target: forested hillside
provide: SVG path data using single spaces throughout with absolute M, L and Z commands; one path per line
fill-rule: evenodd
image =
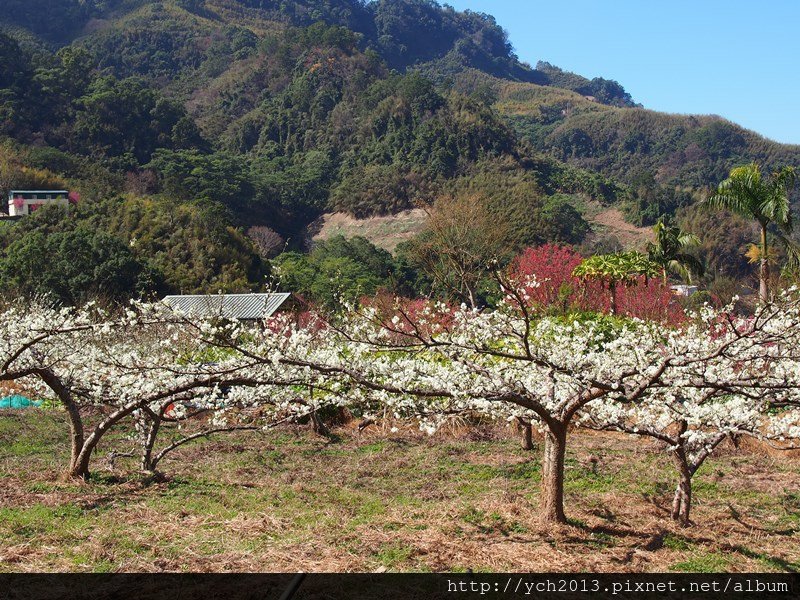
M 496 99 L 494 106 L 521 139 L 558 160 L 604 175 L 630 187 L 635 201 L 627 206 L 633 222 L 652 224 L 659 215 L 672 212 L 687 201 L 686 192 L 705 189 L 716 184 L 727 176 L 732 167 L 754 161 L 770 169 L 800 164 L 800 146 L 775 143 L 720 117 L 711 115 L 677 115 L 661 113 L 638 107 L 616 107 L 579 93 L 497 78 L 473 69 L 466 69 L 459 75 L 455 86 L 462 94 L 490 88 Z M 538 69 L 559 71 L 550 65 L 539 63 Z
M 457 11 L 428 0 L 304 0 L 295 2 L 262 0 L 6 0 L 0 10 L 0 192 L 22 187 L 66 186 L 79 192 L 82 201 L 70 212 L 45 210 L 20 222 L 0 225 L 0 287 L 23 292 L 53 292 L 64 301 L 75 302 L 98 295 L 113 297 L 151 293 L 255 289 L 264 286 L 273 256 L 285 249 L 294 254 L 277 262 L 324 274 L 351 267 L 370 290 L 389 283 L 416 294 L 431 288 L 414 257 L 424 239 L 398 248 L 396 264 L 371 272 L 354 248 L 334 244 L 322 262 L 306 256 L 309 225 L 326 212 L 341 211 L 360 217 L 389 214 L 447 197 L 479 205 L 503 223 L 502 246 L 510 251 L 547 241 L 615 245 L 597 235 L 586 241 L 592 211 L 611 206 L 623 208 L 632 223 L 650 225 L 660 216 L 688 206 L 736 164 L 756 160 L 768 166 L 800 163 L 800 148 L 777 145 L 718 118 L 667 116 L 640 108 L 618 82 L 599 78 L 590 80 L 543 62 L 533 68 L 519 61 L 504 31 L 490 15 Z M 59 282 L 58 261 L 73 264 L 74 276 Z M 127 275 L 119 278 L 106 266 L 116 261 Z

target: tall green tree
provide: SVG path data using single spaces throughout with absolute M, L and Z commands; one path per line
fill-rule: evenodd
M 777 229 L 775 234 L 786 247 L 792 262 L 798 262 L 798 250 L 795 243 L 787 237 L 794 230 L 789 197 L 789 193 L 794 186 L 796 176 L 794 167 L 785 167 L 768 177 L 763 176 L 759 164 L 753 163 L 732 169 L 729 177 L 719 184 L 716 194 L 707 198 L 706 204 L 714 208 L 725 209 L 756 221 L 760 228 L 760 242 L 756 259 L 760 262 L 759 275 L 759 299 L 763 302 L 769 301 L 769 251 L 768 230 L 773 224 Z
M 653 228 L 655 238 L 655 242 L 648 243 L 647 250 L 649 260 L 657 265 L 661 269 L 663 281 L 666 286 L 668 279 L 668 272 L 673 272 L 691 283 L 692 272 L 702 276 L 704 269 L 702 262 L 696 257 L 690 254 L 685 250 L 699 246 L 700 242 L 698 236 L 681 230 L 679 226 L 665 223 L 663 219 L 659 220 Z

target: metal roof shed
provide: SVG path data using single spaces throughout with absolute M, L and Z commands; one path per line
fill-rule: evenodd
M 218 317 L 246 321 L 262 320 L 272 316 L 290 297 L 291 293 L 252 293 L 248 294 L 185 295 L 178 295 L 166 296 L 163 301 L 169 306 L 186 314 L 204 318 L 211 317 Z

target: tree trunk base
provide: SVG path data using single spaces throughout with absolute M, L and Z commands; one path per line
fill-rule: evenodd
M 545 434 L 544 453 L 542 472 L 541 503 L 540 520 L 542 524 L 568 524 L 564 511 L 564 473 L 566 446 L 567 425 L 560 425 L 556 428 L 550 426 Z
M 332 436 L 331 431 L 315 410 L 311 415 L 311 428 L 314 433 L 323 437 L 329 438 Z
M 144 470 L 140 471 L 142 478 L 141 482 L 144 487 L 159 483 L 163 483 L 167 482 L 171 480 L 171 478 L 165 474 L 159 471 L 154 469 L 155 470 Z
M 62 473 L 59 479 L 64 482 L 77 483 L 87 483 L 90 477 L 90 472 L 83 472 L 83 473 L 69 469 Z
M 688 527 L 692 525 L 690 517 L 692 497 L 691 480 L 691 476 L 683 476 L 676 489 L 672 504 L 671 519 L 683 527 Z
M 531 451 L 535 449 L 535 446 L 533 442 L 533 437 L 532 424 L 521 419 L 517 419 L 517 423 L 521 433 L 521 448 L 526 451 Z

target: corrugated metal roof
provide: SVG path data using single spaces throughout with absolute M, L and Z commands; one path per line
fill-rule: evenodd
M 272 316 L 285 301 L 290 297 L 289 293 L 255 293 L 251 294 L 184 295 L 166 296 L 163 301 L 170 306 L 185 313 L 201 317 L 212 317 L 216 316 L 240 320 L 259 320 Z

